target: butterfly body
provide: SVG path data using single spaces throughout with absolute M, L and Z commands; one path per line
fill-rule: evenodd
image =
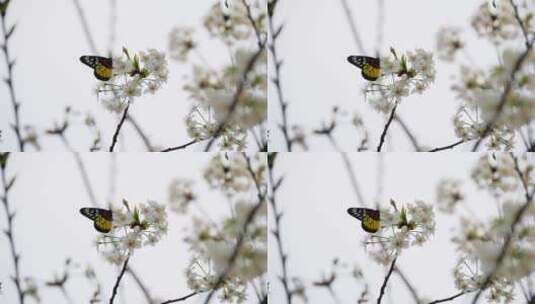
M 80 213 L 94 222 L 94 226 L 96 230 L 103 233 L 107 233 L 111 231 L 113 227 L 113 216 L 112 211 L 104 209 L 98 208 L 81 208 Z
M 366 232 L 373 233 L 377 232 L 381 228 L 380 217 L 380 212 L 377 210 L 366 208 L 347 208 L 347 213 L 361 221 L 361 226 Z
M 379 58 L 370 57 L 366 56 L 356 56 L 352 55 L 347 57 L 347 61 L 352 64 L 361 69 L 361 74 L 366 80 L 373 81 L 377 80 L 381 75 L 380 62 Z
M 80 61 L 94 70 L 94 74 L 97 79 L 104 81 L 110 80 L 113 75 L 112 72 L 112 68 L 113 66 L 111 57 L 109 58 L 98 56 L 81 56 Z

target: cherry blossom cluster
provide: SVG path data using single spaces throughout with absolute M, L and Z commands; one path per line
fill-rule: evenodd
M 133 254 L 135 250 L 148 245 L 153 246 L 160 241 L 162 237 L 166 234 L 168 229 L 167 214 L 165 206 L 155 201 L 149 201 L 146 204 L 142 203 L 133 208 L 123 199 L 124 209 L 116 208 L 112 208 L 113 216 L 113 230 L 109 233 L 98 236 L 96 242 L 97 246 L 106 260 L 111 263 L 119 265 L 123 263 L 125 259 Z

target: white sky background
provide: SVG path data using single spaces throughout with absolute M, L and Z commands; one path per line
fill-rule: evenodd
M 277 9 L 276 24 L 284 23 L 285 27 L 278 41 L 279 56 L 284 62 L 281 72 L 283 91 L 288 103 L 288 119 L 290 124 L 302 125 L 308 133 L 320 127 L 322 121 L 329 121 L 332 107 L 336 105 L 349 112 L 347 123 L 339 125 L 333 134 L 343 151 L 355 151 L 361 139 L 350 122 L 353 112 L 360 113 L 370 134 L 369 149 L 375 150 L 385 122 L 384 115 L 377 112 L 365 102 L 361 90 L 366 84 L 358 69 L 346 61 L 347 56 L 359 54 L 340 0 L 322 1 L 294 0 L 280 2 Z M 458 1 L 399 1 L 385 0 L 385 14 L 384 35 L 381 53 L 387 53 L 391 45 L 400 53 L 420 48 L 434 52 L 437 32 L 441 26 L 460 26 L 463 30 L 462 38 L 466 40 L 469 54 L 481 68 L 498 63 L 495 48 L 486 41 L 478 39 L 470 26 L 470 18 L 482 0 Z M 452 75 L 458 75 L 458 66 L 437 61 L 435 56 L 437 72 L 435 83 L 422 95 L 414 95 L 404 98 L 397 112 L 413 132 L 421 145 L 431 148 L 448 145 L 458 141 L 454 133 L 452 120 L 459 102 L 451 91 Z M 367 56 L 376 54 L 377 19 L 378 12 L 376 0 L 348 0 Z M 275 90 L 272 85 L 269 94 L 269 119 L 272 128 L 270 151 L 286 151 L 282 134 L 274 125 L 282 120 Z M 389 137 L 383 151 L 414 151 L 412 145 L 397 123 L 393 122 L 389 131 Z M 332 147 L 325 137 L 310 136 L 308 142 L 312 151 L 333 151 Z M 468 150 L 474 144 L 466 144 L 455 149 Z M 463 63 L 469 63 L 462 53 L 460 57 Z
M 30 275 L 40 280 L 42 303 L 66 303 L 60 291 L 42 287 L 43 280 L 52 279 L 55 271 L 61 274 L 65 258 L 69 257 L 84 266 L 88 263 L 93 265 L 98 278 L 102 282 L 103 302 L 107 302 L 117 275 L 117 267 L 104 261 L 93 244 L 97 234 L 91 222 L 78 212 L 81 207 L 91 206 L 72 154 L 63 153 L 11 154 L 8 167 L 10 177 L 16 173 L 17 180 L 10 194 L 10 201 L 17 214 L 14 220 L 14 230 L 16 246 L 21 255 L 20 268 L 23 276 Z M 202 178 L 202 170 L 207 166 L 212 153 L 182 153 L 178 154 L 142 153 L 116 154 L 117 182 L 114 196 L 109 198 L 111 153 L 86 153 L 82 155 L 98 201 L 103 206 L 110 199 L 118 203 L 125 197 L 131 204 L 151 199 L 167 204 L 168 187 L 172 179 L 177 177 L 193 179 L 199 203 L 215 221 L 229 213 L 227 201 L 219 192 L 209 190 Z M 184 271 L 191 255 L 186 244 L 182 241 L 185 235 L 184 230 L 191 227 L 190 215 L 179 216 L 169 212 L 169 233 L 154 247 L 143 247 L 135 252 L 129 263 L 136 271 L 151 292 L 151 296 L 167 300 L 186 295 L 191 292 L 187 287 Z M 2 235 L 0 243 L 0 280 L 3 284 L 0 303 L 16 303 L 16 290 L 9 277 L 14 272 L 6 236 Z M 66 286 L 76 303 L 87 303 L 94 290 L 80 273 L 70 279 Z M 126 274 L 121 283 L 124 288 L 125 302 L 118 296 L 116 303 L 146 303 L 130 275 Z M 0 225 L 2 230 L 6 228 L 5 212 L 2 206 Z M 187 303 L 201 303 L 203 296 L 196 296 Z M 213 303 L 220 302 L 214 296 Z
M 365 251 L 361 243 L 366 234 L 360 226 L 360 222 L 348 215 L 346 211 L 348 207 L 375 206 L 378 185 L 379 159 L 377 153 L 354 153 L 349 155 L 366 204 L 358 202 L 350 183 L 341 155 L 336 153 L 283 153 L 278 155 L 275 171 L 277 176 L 283 175 L 285 179 L 278 193 L 278 204 L 283 213 L 281 228 L 285 250 L 288 255 L 288 272 L 290 277 L 297 276 L 305 279 L 308 284 L 321 278 L 322 271 L 329 276 L 332 258 L 338 257 L 343 262 L 360 266 L 369 285 L 370 301 L 375 302 L 386 272 L 385 268 L 374 262 Z M 479 157 L 476 153 L 419 154 L 413 153 L 384 153 L 383 195 L 380 199 L 381 205 L 386 207 L 392 197 L 398 205 L 419 199 L 435 205 L 435 190 L 440 179 L 446 177 L 462 179 L 468 205 L 482 220 L 497 213 L 496 202 L 485 192 L 477 191 L 470 178 L 470 172 Z M 458 224 L 458 214 L 468 214 L 461 206 L 454 217 L 446 216 L 436 211 L 436 234 L 422 247 L 412 247 L 402 253 L 396 263 L 416 288 L 420 296 L 433 300 L 448 297 L 457 293 L 452 273 L 457 257 L 454 246 L 450 241 Z M 284 291 L 278 277 L 281 273 L 280 262 L 275 239 L 269 238 L 268 266 L 271 285 L 270 300 L 274 303 L 285 303 Z M 342 303 L 355 303 L 363 289 L 363 284 L 358 284 L 348 275 L 339 277 L 333 286 Z M 384 303 L 412 303 L 413 299 L 397 275 L 393 274 L 388 284 Z M 334 303 L 326 289 L 308 288 L 309 303 Z M 456 299 L 453 303 L 468 303 L 470 295 Z M 270 207 L 270 225 L 273 225 L 272 211 Z M 523 199 L 520 191 L 519 200 Z M 535 160 L 531 155 L 531 163 Z
M 14 69 L 14 86 L 19 100 L 22 104 L 20 111 L 22 123 L 35 125 L 40 135 L 56 121 L 61 122 L 65 106 L 69 105 L 82 113 L 91 112 L 96 118 L 97 124 L 103 132 L 102 147 L 108 149 L 118 118 L 99 104 L 93 90 L 97 82 L 91 70 L 79 61 L 79 56 L 91 53 L 73 0 L 25 0 L 11 2 L 8 14 L 8 24 L 18 23 L 9 45 L 11 54 L 18 61 Z M 174 1 L 164 1 L 150 2 L 138 0 L 117 0 L 117 32 L 114 53 L 118 54 L 123 46 L 134 52 L 155 48 L 161 51 L 168 52 L 168 35 L 175 25 L 191 26 L 197 30 L 196 39 L 200 40 L 200 51 L 214 69 L 230 62 L 227 48 L 217 40 L 210 38 L 202 25 L 202 19 L 216 0 Z M 183 76 L 191 73 L 190 65 L 181 65 L 167 56 L 169 63 L 169 81 L 154 95 L 145 95 L 135 100 L 129 111 L 149 137 L 153 145 L 163 148 L 180 145 L 190 141 L 185 128 L 184 119 L 193 103 L 181 89 L 186 82 Z M 99 52 L 107 56 L 110 31 L 110 0 L 80 0 Z M 0 144 L 0 151 L 18 151 L 14 135 L 9 126 L 13 119 L 11 103 L 6 85 L 2 84 L 0 88 L 0 128 L 3 132 L 3 140 Z M 81 119 L 70 126 L 66 134 L 75 150 L 87 152 L 94 138 Z M 145 151 L 145 146 L 127 121 L 122 129 L 117 151 Z M 66 150 L 59 139 L 46 136 L 41 138 L 43 149 L 49 151 Z M 3 78 L 6 74 L 5 61 L 1 58 L 0 69 Z M 195 151 L 204 148 L 205 144 L 200 144 L 187 149 Z M 190 60 L 200 63 L 196 56 L 190 56 Z

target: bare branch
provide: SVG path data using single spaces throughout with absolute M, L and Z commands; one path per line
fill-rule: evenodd
M 435 148 L 428 151 L 429 152 L 437 152 L 445 150 L 451 149 L 459 145 L 464 143 L 465 141 L 462 139 L 452 144 L 446 146 L 440 147 Z
M 90 49 L 95 55 L 98 54 L 96 46 L 93 38 L 84 12 L 79 1 L 80 0 L 73 0 L 74 3 L 76 7 L 77 12 L 81 22 L 85 36 L 89 45 Z
M 392 262 L 389 270 L 384 280 L 380 290 L 379 296 L 377 300 L 377 304 L 380 304 L 384 295 L 387 284 L 388 281 L 395 267 L 395 263 L 397 259 L 397 258 L 398 257 L 394 258 Z
M 127 115 L 126 119 L 134 128 L 142 140 L 146 148 L 149 152 L 151 152 L 155 151 L 155 150 L 150 141 L 148 137 L 137 122 L 132 116 L 133 115 Z
M 202 293 L 198 291 L 196 291 L 180 298 L 169 300 L 166 301 L 161 303 L 162 304 L 166 304 L 180 302 L 187 300 L 187 299 L 196 295 L 200 293 Z
M 341 0 L 341 3 L 343 7 L 344 11 L 352 33 L 352 36 L 358 49 L 358 50 L 361 54 L 365 54 L 365 51 L 357 29 L 357 27 L 354 20 L 352 12 L 347 2 L 347 0 Z
M 119 285 L 122 278 L 127 268 L 128 263 L 130 256 L 128 256 L 125 260 L 121 271 L 119 274 L 119 275 L 116 280 L 109 303 L 109 304 L 113 304 L 114 300 L 116 296 Z
M 117 141 L 120 130 L 127 116 L 129 107 L 130 105 L 130 101 L 128 101 L 123 113 L 122 117 L 117 126 L 115 132 L 113 136 L 111 146 L 110 144 L 109 152 L 113 152 L 115 146 Z
M 159 152 L 169 152 L 173 151 L 180 150 L 187 148 L 189 146 L 194 144 L 198 142 L 197 140 L 193 140 L 185 144 L 179 146 L 173 147 L 168 148 L 161 151 Z
M 275 11 L 276 4 L 278 3 L 278 0 L 271 0 L 268 5 L 269 25 L 271 40 L 269 47 L 273 63 L 275 74 L 271 80 L 275 86 L 281 111 L 282 121 L 279 126 L 280 129 L 283 134 L 286 144 L 287 151 L 291 153 L 292 149 L 293 141 L 290 139 L 287 112 L 288 103 L 285 100 L 283 93 L 281 82 L 281 72 L 282 60 L 279 59 L 276 46 L 276 42 L 278 37 L 282 31 L 283 25 L 275 27 L 273 18 Z
M 385 140 L 387 132 L 391 123 L 395 116 L 395 112 L 398 105 L 398 102 L 396 102 L 384 127 L 383 131 L 381 135 L 379 144 L 377 148 L 377 152 L 381 152 L 381 150 Z
M 446 302 L 451 301 L 469 292 L 465 291 L 462 291 L 452 296 L 446 298 L 433 301 L 428 303 L 429 304 L 433 304 Z
M 279 278 L 285 290 L 287 304 L 291 304 L 292 302 L 293 293 L 291 291 L 289 285 L 289 280 L 287 266 L 288 254 L 285 253 L 281 234 L 281 220 L 283 213 L 279 209 L 277 202 L 277 192 L 282 182 L 282 178 L 279 178 L 276 182 L 274 175 L 274 171 L 273 171 L 277 155 L 277 153 L 269 153 L 268 156 L 268 164 L 270 187 L 271 193 L 269 197 L 270 204 L 274 214 L 275 226 L 271 232 L 274 236 L 277 242 L 278 251 L 282 269 L 282 274 Z

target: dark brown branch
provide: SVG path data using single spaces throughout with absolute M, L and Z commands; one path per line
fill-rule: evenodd
M 180 150 L 187 148 L 189 146 L 194 144 L 198 142 L 197 140 L 193 140 L 185 144 L 179 146 L 173 147 L 168 148 L 161 151 L 159 152 L 169 152 L 173 151 Z
M 253 69 L 256 62 L 264 50 L 265 42 L 263 42 L 261 47 L 253 55 L 249 60 L 243 73 L 238 81 L 237 87 L 233 97 L 233 99 L 228 111 L 221 123 L 218 126 L 212 137 L 209 141 L 204 151 L 208 152 L 215 141 L 220 135 L 231 119 L 237 107 L 242 93 L 245 87 L 247 81 L 247 77 L 250 71 Z
M 265 201 L 265 197 L 266 193 L 262 190 L 258 180 L 251 166 L 250 160 L 244 153 L 243 155 L 246 160 L 248 169 L 255 184 L 257 192 L 258 201 L 252 209 L 248 213 L 241 232 L 238 238 L 228 262 L 227 267 L 221 272 L 216 281 L 212 289 L 205 300 L 203 304 L 208 304 L 215 293 L 223 283 L 228 275 L 232 269 L 238 257 L 240 250 L 247 235 L 249 227 L 258 212 Z
M 472 152 L 476 152 L 483 139 L 487 137 L 492 130 L 499 119 L 505 106 L 509 94 L 512 89 L 517 73 L 528 56 L 533 46 L 534 40 L 533 38 L 529 43 L 527 43 L 526 49 L 516 61 L 513 67 L 511 74 L 506 83 L 503 94 L 501 96 L 500 101 L 493 116 L 491 118 L 487 124 L 481 136 L 477 141 L 472 150 Z
M 139 124 L 137 122 L 132 116 L 133 115 L 127 115 L 126 119 L 134 128 L 142 140 L 146 148 L 149 152 L 153 152 L 155 150 L 154 149 L 148 137 L 141 128 Z
M 25 299 L 25 294 L 22 289 L 21 282 L 20 268 L 19 267 L 20 255 L 17 253 L 14 240 L 13 223 L 13 218 L 15 217 L 15 213 L 10 209 L 9 200 L 9 192 L 14 182 L 13 178 L 9 181 L 7 180 L 6 175 L 6 169 L 7 159 L 10 155 L 7 153 L 0 153 L 0 165 L 1 177 L 3 188 L 4 195 L 2 196 L 2 200 L 6 215 L 7 221 L 7 228 L 4 232 L 7 238 L 8 238 L 11 255 L 13 261 L 15 274 L 12 278 L 17 290 L 19 302 L 21 304 L 23 304 Z
M 528 49 L 530 48 L 529 43 L 528 33 L 526 28 L 519 14 L 517 5 L 515 4 L 513 0 L 509 0 L 513 8 L 515 18 L 519 24 L 520 27 L 524 37 L 525 41 L 526 48 Z
M 269 201 L 274 214 L 275 226 L 271 232 L 275 238 L 277 242 L 277 246 L 282 268 L 282 274 L 279 278 L 283 286 L 286 296 L 286 300 L 287 304 L 291 304 L 292 302 L 293 293 L 291 291 L 289 285 L 289 280 L 287 267 L 287 263 L 288 255 L 284 252 L 284 248 L 281 233 L 281 219 L 283 214 L 282 211 L 279 211 L 277 203 L 277 191 L 281 185 L 283 180 L 281 176 L 276 182 L 273 171 L 277 155 L 277 153 L 270 153 L 268 156 L 268 168 L 270 187 L 271 192 L 269 197 Z
M 397 258 L 398 257 L 394 258 L 392 262 L 389 270 L 384 280 L 380 290 L 379 296 L 377 300 L 377 304 L 380 304 L 381 302 L 386 289 L 387 283 L 395 267 L 395 263 L 397 259 Z
M 121 271 L 117 279 L 113 288 L 112 294 L 110 298 L 109 304 L 113 304 L 114 300 L 116 296 L 117 292 L 120 282 L 126 271 L 128 263 L 130 256 L 128 256 L 125 260 Z
M 435 148 L 428 151 L 429 152 L 437 152 L 445 150 L 451 149 L 459 145 L 464 143 L 465 141 L 461 139 L 461 140 L 458 141 L 452 144 L 446 146 L 440 147 Z
M 521 181 L 524 188 L 526 201 L 524 205 L 517 211 L 513 219 L 509 233 L 506 236 L 501 251 L 496 260 L 495 266 L 494 267 L 485 278 L 480 288 L 473 299 L 472 304 L 476 304 L 483 291 L 487 288 L 494 278 L 507 254 L 507 251 L 515 233 L 517 225 L 519 224 L 524 214 L 528 209 L 533 201 L 533 197 L 535 190 L 530 193 L 528 189 L 527 181 L 525 180 L 523 175 L 519 167 L 518 160 L 512 153 L 511 156 L 514 161 L 515 169 Z
M 5 10 L 0 16 L 4 43 L 1 47 L 3 51 L 6 65 L 7 69 L 7 76 L 4 80 L 8 88 L 10 94 L 14 117 L 14 122 L 11 126 L 15 132 L 18 143 L 19 149 L 21 152 L 24 151 L 25 142 L 22 137 L 21 128 L 20 115 L 19 110 L 21 104 L 17 100 L 14 88 L 13 81 L 13 68 L 15 61 L 10 57 L 9 46 L 9 39 L 15 29 L 15 25 L 12 25 L 8 31 L 6 24 L 6 14 Z M 7 3 L 5 9 L 6 11 L 9 3 Z
M 283 26 L 281 25 L 276 28 L 275 27 L 273 19 L 274 14 L 276 5 L 278 2 L 278 0 L 271 0 L 269 6 L 272 9 L 269 9 L 269 28 L 271 35 L 271 43 L 269 44 L 269 48 L 271 55 L 273 63 L 275 74 L 271 80 L 275 86 L 281 111 L 282 121 L 279 125 L 280 130 L 283 134 L 286 144 L 287 151 L 291 153 L 292 149 L 293 141 L 290 139 L 287 114 L 287 110 L 288 104 L 285 100 L 283 93 L 281 82 L 281 72 L 282 60 L 279 59 L 276 46 L 276 42 L 278 37 L 282 32 Z
M 465 291 L 462 291 L 454 295 L 447 298 L 436 300 L 433 301 L 428 303 L 429 304 L 433 304 L 446 302 L 451 301 L 467 293 L 469 293 Z
M 202 293 L 198 291 L 195 291 L 187 295 L 180 298 L 169 300 L 166 301 L 161 303 L 162 304 L 166 304 L 179 302 L 187 300 L 187 299 L 196 295 L 200 293 Z
M 395 116 L 395 112 L 398 105 L 397 101 L 392 109 L 392 110 L 385 126 L 381 135 L 379 144 L 377 148 L 377 152 L 381 152 L 381 150 L 385 140 L 387 132 L 391 123 Z
M 261 33 L 253 16 L 252 13 L 250 5 L 248 4 L 246 0 L 242 0 L 242 2 L 246 9 L 247 15 L 247 17 L 251 24 L 255 33 L 255 34 L 257 41 L 258 48 L 262 48 L 262 42 Z
M 124 110 L 122 117 L 119 123 L 116 128 L 115 132 L 113 136 L 111 146 L 110 144 L 109 152 L 113 152 L 115 146 L 120 132 L 120 130 L 127 116 L 129 107 L 130 106 L 130 102 L 128 100 L 128 102 L 125 109 Z

